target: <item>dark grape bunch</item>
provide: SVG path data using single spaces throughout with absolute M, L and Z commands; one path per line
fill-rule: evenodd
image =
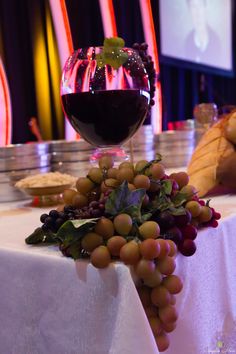
M 83 219 L 98 218 L 103 216 L 105 212 L 105 207 L 106 197 L 98 201 L 91 201 L 88 206 L 85 206 L 79 209 L 72 205 L 68 205 L 64 206 L 62 211 L 55 210 L 51 210 L 48 214 L 42 214 L 39 220 L 43 223 L 42 228 L 45 231 L 51 231 L 56 233 L 61 226 L 62 226 L 65 221 L 70 220 Z
M 154 63 L 151 56 L 147 54 L 148 44 L 146 43 L 138 44 L 140 43 L 134 43 L 132 47 L 137 51 L 143 62 L 145 68 L 147 72 L 150 84 L 150 95 L 151 99 L 150 102 L 150 106 L 153 106 L 155 103 L 154 97 L 155 95 L 156 85 L 155 87 L 156 77 L 156 71 L 154 67 Z

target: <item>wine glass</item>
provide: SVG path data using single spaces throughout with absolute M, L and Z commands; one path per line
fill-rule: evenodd
M 88 47 L 76 50 L 67 60 L 63 70 L 61 82 L 61 100 L 63 109 L 66 116 L 75 130 L 88 142 L 97 147 L 90 159 L 91 162 L 95 161 L 103 155 L 110 154 L 115 157 L 115 161 L 122 161 L 128 157 L 120 146 L 131 138 L 142 124 L 148 111 L 150 98 L 150 90 L 148 76 L 141 58 L 135 50 L 130 48 L 106 48 L 104 54 L 104 47 Z

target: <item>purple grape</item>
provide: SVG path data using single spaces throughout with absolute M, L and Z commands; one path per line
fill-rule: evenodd
M 156 221 L 159 225 L 161 229 L 161 231 L 165 231 L 165 230 L 169 229 L 175 225 L 175 219 L 172 214 L 168 211 L 164 211 L 157 215 L 154 214 L 151 219 L 151 220 Z
M 58 216 L 58 211 L 56 210 L 52 210 L 49 212 L 49 216 L 53 218 L 57 218 Z
M 191 218 L 191 214 L 186 208 L 185 210 L 185 214 L 181 215 L 177 215 L 175 216 L 175 220 L 176 226 L 177 226 L 181 227 L 186 225 L 190 223 L 192 216 Z
M 192 256 L 196 251 L 196 245 L 194 241 L 190 239 L 186 239 L 185 241 L 178 246 L 179 251 L 185 256 Z
M 47 214 L 43 214 L 40 216 L 40 220 L 43 224 L 44 223 L 46 219 L 49 215 Z
M 197 228 L 190 224 L 188 224 L 181 228 L 181 231 L 184 239 L 189 239 L 194 240 L 197 236 Z
M 179 228 L 175 226 L 176 227 L 173 227 L 166 231 L 164 235 L 166 239 L 170 239 L 171 240 L 177 245 L 179 245 L 182 241 L 183 237 L 181 232 Z

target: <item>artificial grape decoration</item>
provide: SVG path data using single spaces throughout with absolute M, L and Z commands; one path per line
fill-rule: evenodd
M 120 260 L 131 268 L 132 273 L 138 280 L 137 290 L 145 311 L 159 351 L 165 351 L 169 345 L 169 339 L 168 334 L 175 329 L 178 316 L 175 306 L 175 297 L 182 289 L 183 285 L 181 279 L 174 273 L 176 266 L 175 258 L 178 252 L 187 257 L 194 255 L 196 251 L 196 241 L 198 229 L 206 226 L 217 227 L 220 214 L 206 202 L 198 198 L 195 187 L 190 185 L 188 176 L 184 171 L 167 175 L 164 167 L 161 163 L 161 157 L 159 154 L 156 159 L 151 161 L 141 160 L 134 165 L 126 161 L 115 167 L 112 158 L 104 155 L 99 161 L 99 165 L 90 169 L 87 175 L 79 178 L 76 183 L 76 188 L 65 190 L 63 195 L 65 204 L 56 210 L 52 210 L 47 214 L 42 214 L 40 218 L 42 226 L 26 239 L 26 243 L 54 242 L 58 244 L 63 255 L 75 259 L 88 258 L 95 267 L 101 269 L 107 267 L 111 261 Z
M 134 43 L 133 45 L 133 49 L 137 50 L 137 51 L 143 62 L 145 68 L 147 72 L 150 84 L 150 98 L 151 98 L 150 102 L 150 106 L 154 106 L 155 105 L 155 101 L 154 99 L 156 87 L 155 85 L 156 81 L 156 71 L 154 67 L 154 63 L 151 56 L 147 54 L 148 44 L 146 43 L 138 44 L 140 43 Z

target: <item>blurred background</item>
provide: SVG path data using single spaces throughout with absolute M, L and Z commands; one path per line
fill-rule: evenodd
M 60 80 L 63 64 L 63 58 L 62 54 L 63 46 L 60 41 L 63 32 L 67 37 L 67 48 L 69 52 L 79 47 L 103 44 L 103 40 L 106 35 L 106 25 L 103 20 L 109 16 L 112 5 L 113 23 L 116 27 L 117 35 L 124 38 L 127 47 L 137 43 L 147 42 L 147 32 L 153 30 L 155 35 L 155 44 L 158 50 L 160 65 L 158 79 L 161 85 L 161 121 L 163 130 L 175 127 L 177 122 L 193 119 L 193 110 L 196 104 L 202 103 L 213 102 L 220 108 L 236 105 L 236 79 L 234 73 L 234 62 L 235 40 L 233 34 L 235 30 L 235 14 L 233 1 L 227 0 L 223 2 L 211 0 L 162 0 L 115 0 L 111 1 L 103 0 L 20 0 L 0 0 L 0 55 L 1 59 L 0 84 L 0 132 L 3 136 L 8 128 L 8 143 L 21 143 L 38 140 L 64 139 L 65 135 L 64 117 L 60 102 Z M 215 28 L 216 33 L 224 33 L 225 38 L 220 37 L 221 43 L 229 43 L 223 49 L 223 55 L 227 56 L 227 63 L 217 63 L 217 55 L 210 61 L 204 59 L 200 60 L 189 57 L 180 51 L 180 41 L 185 39 L 188 31 L 194 30 L 194 17 L 192 23 L 190 19 L 194 14 L 191 5 L 196 6 L 196 1 L 204 5 L 209 20 L 208 27 Z M 60 32 L 56 7 L 66 14 L 67 24 Z M 145 5 L 151 12 L 154 28 L 148 29 L 151 23 L 145 12 Z M 31 123 L 35 121 L 39 127 L 40 134 L 34 134 Z M 181 31 L 183 35 L 177 38 L 175 34 Z M 150 123 L 150 116 L 145 123 Z M 183 13 L 186 17 L 186 25 L 184 20 Z M 199 12 L 198 17 L 204 17 Z M 221 7 L 224 2 L 223 12 Z

